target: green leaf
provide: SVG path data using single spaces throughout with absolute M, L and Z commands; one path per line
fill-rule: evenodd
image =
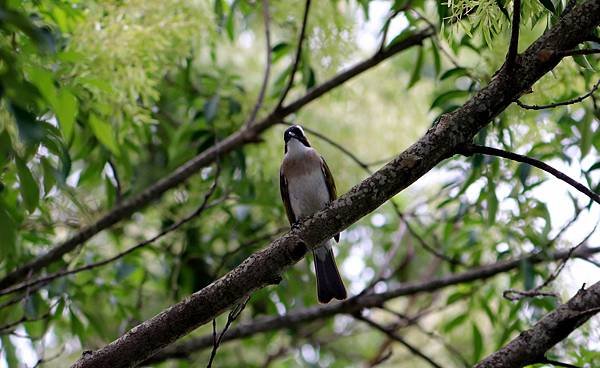
M 101 120 L 94 114 L 90 114 L 89 119 L 89 123 L 92 130 L 96 138 L 112 153 L 116 156 L 120 156 L 120 152 L 117 143 L 113 134 L 111 125 Z
M 231 4 L 228 15 L 226 20 L 225 27 L 228 36 L 231 42 L 232 41 L 233 43 L 235 36 L 235 9 L 238 2 L 237 0 Z
M 10 110 L 15 119 L 19 133 L 19 137 L 28 145 L 33 145 L 38 143 L 44 138 L 44 129 L 34 114 L 14 104 L 10 104 Z
M 452 91 L 445 92 L 437 96 L 432 103 L 430 109 L 434 109 L 434 108 L 438 107 L 442 108 L 445 105 L 450 101 L 458 98 L 462 98 L 468 96 L 469 92 L 468 91 L 460 90 L 450 90 Z
M 421 70 L 422 68 L 424 55 L 422 47 L 419 47 L 418 52 L 417 58 L 414 69 L 413 69 L 407 88 L 409 89 L 417 83 L 420 78 Z
M 0 202 L 0 234 L 2 234 L 2 240 L 0 243 L 0 262 L 6 257 L 14 255 L 16 250 L 16 243 L 17 231 L 15 222 L 10 215 L 8 211 L 3 208 Z
M 588 114 L 579 122 L 578 126 L 581 136 L 580 144 L 581 156 L 584 157 L 589 153 L 592 145 L 593 139 L 593 134 L 591 129 L 592 119 L 592 114 Z
M 76 97 L 72 93 L 67 90 L 61 90 L 58 95 L 57 101 L 57 105 L 55 107 L 55 111 L 64 137 L 67 142 L 71 139 L 73 132 L 73 128 L 75 123 L 76 115 L 78 111 L 78 102 Z
M 534 286 L 535 276 L 535 272 L 533 266 L 529 260 L 525 259 L 523 259 L 520 266 L 523 277 L 524 287 L 527 290 L 531 290 Z
M 552 1 L 550 0 L 539 0 L 540 3 L 548 10 L 554 14 L 556 14 L 556 9 Z
M 521 183 L 523 187 L 526 187 L 527 179 L 529 176 L 531 171 L 531 167 L 529 164 L 521 163 L 520 163 L 517 169 L 517 174 Z
M 488 216 L 487 221 L 489 225 L 493 225 L 495 223 L 498 206 L 498 201 L 495 190 L 495 186 L 491 178 L 488 178 L 487 199 L 487 206 Z
M 477 323 L 472 322 L 473 348 L 473 362 L 477 362 L 481 359 L 483 352 L 483 338 L 481 333 L 479 329 L 476 324 Z
M 50 71 L 37 67 L 30 67 L 27 73 L 31 82 L 37 87 L 41 94 L 48 103 L 52 106 L 57 106 L 57 93 L 56 88 L 54 84 L 54 80 L 53 75 Z
M 24 161 L 17 156 L 15 156 L 16 167 L 19 178 L 19 187 L 22 199 L 24 203 L 27 210 L 31 213 L 36 209 L 39 202 L 39 189 L 37 183 L 34 178 L 29 169 Z
M 50 191 L 56 183 L 56 171 L 49 161 L 46 157 L 42 157 L 41 161 L 43 170 L 44 179 L 43 183 L 44 191 L 44 195 L 47 196 Z
M 600 161 L 597 162 L 590 167 L 587 171 L 587 172 L 591 172 L 592 171 L 600 168 Z
M 207 122 L 212 122 L 216 116 L 217 115 L 218 107 L 220 100 L 220 95 L 218 94 L 214 94 L 204 105 L 204 116 Z
M 282 42 L 272 47 L 271 53 L 272 63 L 275 63 L 288 53 L 292 48 L 291 44 L 284 42 Z
M 467 320 L 468 316 L 467 314 L 461 314 L 444 324 L 442 328 L 444 332 L 444 333 L 448 333 L 461 324 L 465 321 Z
M 436 76 L 440 74 L 442 65 L 441 62 L 441 58 L 438 49 L 437 45 L 433 42 L 431 42 L 431 50 L 433 55 L 434 65 L 435 74 Z
M 75 312 L 72 308 L 73 307 L 69 307 L 69 311 L 71 326 L 71 332 L 82 340 L 84 340 L 83 339 L 85 335 L 85 327 L 84 325 Z
M 10 340 L 8 335 L 0 335 L 0 340 L 2 344 L 3 352 L 2 356 L 6 359 L 9 368 L 15 368 L 19 367 L 19 360 L 16 354 L 16 349 Z
M 453 68 L 446 71 L 440 76 L 440 80 L 444 80 L 453 77 L 458 77 L 467 75 L 467 71 L 465 68 L 459 67 L 455 67 L 457 68 Z

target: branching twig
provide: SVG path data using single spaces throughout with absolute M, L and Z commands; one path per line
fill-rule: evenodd
M 584 185 L 571 178 L 562 172 L 539 160 L 526 156 L 503 150 L 479 145 L 470 144 L 462 146 L 458 149 L 457 153 L 469 156 L 475 153 L 501 157 L 519 162 L 526 163 L 547 172 L 568 184 L 580 192 L 584 194 L 597 203 L 600 204 L 600 196 L 589 189 Z
M 36 364 L 31 368 L 36 368 L 41 366 L 42 364 L 47 363 L 51 361 L 59 358 L 65 351 L 65 345 L 63 345 L 59 351 L 57 353 L 50 357 L 43 357 L 37 360 Z
M 206 208 L 213 207 L 207 202 L 216 189 L 218 184 L 218 178 L 220 174 L 220 165 L 217 165 L 214 182 L 204 196 L 203 201 L 199 207 L 187 216 L 169 226 L 154 236 L 141 242 L 134 246 L 107 259 L 97 262 L 88 264 L 74 269 L 58 271 L 54 273 L 32 280 L 19 284 L 11 288 L 5 289 L 0 291 L 0 296 L 18 292 L 30 287 L 40 285 L 44 285 L 56 279 L 81 272 L 91 270 L 111 263 L 133 252 L 154 242 L 169 233 L 177 229 L 202 213 Z
M 435 291 L 447 286 L 470 282 L 486 279 L 495 275 L 518 268 L 525 260 L 533 263 L 537 263 L 549 260 L 559 260 L 564 258 L 568 252 L 563 250 L 552 253 L 546 258 L 538 254 L 532 254 L 522 257 L 471 268 L 464 272 L 428 279 L 420 276 L 419 281 L 407 282 L 390 288 L 385 292 L 361 295 L 349 299 L 341 303 L 323 305 L 293 310 L 282 316 L 269 316 L 257 318 L 234 328 L 223 338 L 222 342 L 234 340 L 265 332 L 305 325 L 311 322 L 327 319 L 334 315 L 346 313 L 353 313 L 365 308 L 380 306 L 387 301 L 402 296 L 411 296 L 421 293 Z M 187 355 L 211 347 L 213 342 L 212 336 L 208 335 L 192 339 L 182 343 L 167 348 L 150 359 L 150 362 L 158 362 Z M 600 248 L 588 248 L 584 246 L 574 251 L 573 257 L 586 257 L 600 252 Z
M 30 318 L 25 315 L 21 319 L 6 324 L 0 327 L 0 335 L 8 333 L 13 328 L 23 323 L 28 322 L 32 322 L 44 320 L 49 318 L 52 313 L 52 309 L 62 300 L 59 299 L 53 303 L 48 309 L 48 311 L 40 316 L 35 316 L 37 317 Z
M 212 320 L 213 332 L 213 346 L 209 360 L 206 368 L 211 368 L 219 346 L 223 337 L 229 328 L 232 322 L 235 321 L 244 309 L 246 305 L 249 300 L 250 296 L 246 296 L 243 301 L 242 301 L 233 308 L 228 315 L 227 320 L 225 326 L 217 338 L 216 329 L 216 318 Z
M 432 366 L 436 368 L 442 368 L 439 364 L 434 361 L 429 357 L 422 352 L 416 347 L 409 343 L 403 338 L 391 329 L 381 325 L 369 318 L 358 313 L 354 315 L 355 318 L 364 322 L 374 328 L 386 334 L 390 338 L 398 342 L 408 349 L 412 353 L 417 356 L 429 363 Z
M 267 0 L 262 0 L 263 13 L 263 17 L 265 30 L 266 48 L 266 61 L 264 75 L 258 98 L 256 104 L 255 104 L 247 121 L 246 122 L 246 127 L 254 123 L 257 115 L 263 103 L 267 88 L 269 80 L 272 61 L 270 24 L 269 1 Z
M 582 368 L 571 364 L 549 359 L 544 357 L 544 358 L 539 361 L 539 363 L 544 364 L 550 364 L 558 367 L 575 368 Z
M 390 24 L 393 19 L 394 18 L 400 13 L 405 11 L 411 7 L 411 3 L 410 0 L 407 4 L 391 12 L 384 23 L 380 44 L 377 52 L 379 52 L 383 51 L 386 45 L 387 38 Z
M 555 280 L 562 271 L 573 254 L 579 247 L 586 243 L 595 232 L 598 225 L 597 223 L 592 230 L 582 241 L 575 246 L 570 248 L 568 252 L 560 264 L 550 276 L 541 284 L 530 290 L 522 290 L 508 289 L 503 292 L 503 298 L 513 301 L 521 300 L 526 297 L 557 297 L 556 292 L 543 292 L 540 290 L 546 287 Z
M 535 110 L 540 110 L 552 108 L 569 105 L 573 104 L 578 103 L 593 95 L 600 86 L 600 81 L 599 79 L 589 92 L 579 97 L 569 100 L 550 104 L 544 105 L 529 105 L 525 104 L 518 100 L 516 100 L 517 105 L 524 109 Z
M 311 0 L 306 0 L 302 23 L 299 38 L 298 44 L 296 50 L 295 58 L 290 72 L 290 76 L 288 82 L 286 86 L 282 92 L 280 99 L 275 108 L 275 111 L 279 111 L 282 107 L 286 97 L 293 85 L 294 81 L 295 74 L 298 68 L 302 55 L 302 51 L 307 25 L 308 17 L 310 6 Z
M 506 66 L 509 70 L 515 65 L 518 52 L 519 31 L 521 12 L 521 0 L 513 0 L 513 11 L 511 31 L 511 37 L 509 47 L 506 58 Z

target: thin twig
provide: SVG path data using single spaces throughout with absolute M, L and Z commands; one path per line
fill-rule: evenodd
M 57 353 L 50 357 L 46 358 L 44 357 L 40 358 L 32 368 L 36 368 L 41 366 L 42 364 L 47 363 L 53 360 L 58 359 L 65 351 L 66 347 L 64 344 L 59 351 Z
M 241 313 L 245 307 L 250 298 L 248 294 L 238 305 L 237 305 L 232 309 L 228 315 L 226 324 L 220 334 L 218 339 L 216 333 L 216 317 L 213 321 L 213 346 L 207 367 L 207 368 L 211 368 L 214 359 L 219 346 L 223 337 L 227 331 L 231 324 Z
M 52 309 L 63 299 L 60 298 L 54 302 L 48 309 L 48 311 L 40 316 L 38 316 L 31 318 L 24 315 L 21 319 L 6 324 L 0 327 L 0 335 L 5 334 L 11 329 L 23 323 L 44 320 L 50 317 L 52 313 Z
M 11 288 L 5 289 L 0 291 L 0 296 L 18 292 L 30 287 L 42 284 L 46 284 L 56 279 L 81 272 L 91 270 L 111 263 L 133 252 L 154 242 L 169 233 L 174 231 L 200 214 L 209 207 L 208 201 L 217 188 L 218 182 L 218 177 L 220 173 L 220 165 L 217 166 L 213 183 L 204 197 L 203 201 L 199 207 L 190 214 L 166 228 L 154 236 L 141 242 L 134 246 L 107 259 L 97 262 L 88 264 L 74 269 L 58 271 L 49 275 L 19 284 Z
M 583 240 L 573 247 L 572 246 L 560 264 L 550 276 L 541 284 L 530 290 L 522 290 L 508 289 L 503 292 L 503 298 L 513 301 L 517 301 L 527 297 L 557 297 L 556 292 L 543 292 L 540 290 L 546 287 L 557 278 L 571 258 L 574 252 L 581 246 L 586 243 L 595 232 L 597 228 L 598 224 L 596 224 Z
M 565 101 L 544 105 L 529 105 L 525 104 L 518 100 L 514 101 L 522 108 L 532 110 L 540 110 L 552 108 L 569 105 L 573 104 L 578 103 L 593 95 L 600 86 L 600 81 L 599 79 L 589 92 L 583 95 L 573 99 Z
M 550 364 L 558 367 L 573 368 L 582 368 L 571 364 L 558 361 L 554 360 L 551 360 L 544 357 L 539 363 L 544 364 Z
M 385 48 L 389 29 L 390 24 L 393 19 L 394 18 L 400 13 L 405 11 L 411 7 L 411 2 L 409 1 L 408 3 L 401 7 L 393 11 L 392 10 L 384 23 L 384 26 L 382 32 L 382 36 L 378 50 L 378 52 L 382 52 Z
M 390 338 L 398 342 L 407 348 L 410 352 L 419 357 L 427 362 L 432 366 L 436 368 L 442 368 L 441 366 L 414 346 L 406 341 L 406 340 L 390 329 L 377 323 L 371 319 L 362 315 L 357 313 L 353 316 L 357 319 L 362 321 L 380 331 L 384 333 Z
M 501 157 L 519 162 L 526 163 L 547 172 L 568 184 L 580 192 L 584 194 L 597 203 L 600 204 L 600 196 L 589 189 L 584 185 L 571 178 L 562 172 L 539 160 L 526 156 L 503 150 L 490 147 L 471 144 L 460 147 L 457 153 L 469 156 L 475 153 Z
M 293 63 L 288 82 L 280 97 L 279 101 L 275 107 L 275 111 L 280 110 L 288 93 L 293 85 L 295 74 L 298 68 L 302 55 L 302 49 L 304 41 L 308 18 L 311 0 L 306 0 L 300 34 L 298 44 L 296 50 L 295 58 Z
M 600 49 L 571 49 L 573 50 L 568 50 L 560 51 L 556 52 L 556 55 L 562 57 L 572 56 L 583 55 L 587 55 L 596 54 L 600 53 Z
M 269 3 L 268 0 L 262 0 L 263 10 L 263 17 L 265 30 L 266 48 L 266 62 L 263 80 L 257 101 L 253 108 L 249 117 L 246 123 L 247 126 L 252 125 L 255 121 L 257 115 L 263 103 L 267 88 L 269 80 L 272 61 L 270 23 Z
M 506 66 L 509 70 L 515 65 L 518 52 L 519 32 L 520 21 L 521 13 L 521 0 L 513 0 L 513 12 L 511 33 L 511 37 L 509 47 L 506 58 Z

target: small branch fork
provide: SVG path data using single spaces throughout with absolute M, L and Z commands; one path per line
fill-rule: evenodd
M 582 184 L 573 179 L 562 172 L 539 160 L 526 156 L 503 150 L 495 148 L 472 144 L 460 146 L 457 152 L 462 155 L 469 156 L 473 154 L 481 154 L 506 158 L 511 160 L 528 164 L 547 172 L 566 183 L 587 196 L 596 203 L 600 204 L 600 195 L 592 191 Z
M 574 252 L 581 246 L 586 243 L 595 232 L 598 226 L 598 224 L 592 229 L 582 241 L 575 246 L 570 248 L 568 253 L 565 256 L 560 264 L 550 276 L 541 284 L 530 290 L 523 290 L 523 291 L 512 289 L 505 290 L 503 293 L 503 297 L 511 301 L 517 301 L 527 297 L 557 297 L 556 292 L 543 292 L 542 289 L 546 287 L 557 278 L 571 258 Z
M 49 275 L 30 280 L 7 289 L 0 290 L 0 296 L 2 296 L 28 289 L 28 288 L 40 285 L 44 285 L 56 279 L 81 272 L 91 270 L 111 263 L 131 253 L 156 241 L 169 233 L 174 231 L 199 215 L 206 209 L 211 206 L 208 202 L 210 198 L 216 190 L 218 185 L 218 178 L 220 174 L 220 166 L 217 161 L 215 176 L 213 183 L 204 197 L 203 201 L 199 207 L 190 214 L 169 226 L 154 236 L 141 242 L 134 246 L 107 259 L 97 262 L 88 264 L 74 269 L 58 271 Z
M 364 316 L 359 312 L 353 315 L 353 317 L 384 333 L 391 339 L 398 342 L 408 349 L 411 353 L 419 357 L 429 363 L 432 367 L 437 368 L 442 368 L 442 366 L 437 363 L 432 359 L 422 352 L 416 347 L 409 343 L 402 337 L 399 335 L 391 328 L 386 327 L 376 322 L 368 317 Z
M 529 105 L 525 104 L 518 100 L 515 101 L 519 107 L 530 110 L 540 110 L 554 108 L 562 106 L 565 106 L 581 102 L 589 97 L 593 97 L 593 95 L 600 87 L 600 80 L 598 80 L 589 92 L 583 95 L 573 99 L 565 101 L 544 105 Z
M 227 320 L 225 326 L 217 338 L 216 329 L 216 318 L 212 320 L 213 334 L 213 345 L 210 357 L 206 368 L 211 368 L 219 346 L 225 334 L 229 328 L 233 321 L 235 321 L 244 309 L 247 304 L 249 300 L 250 296 L 248 295 L 238 304 L 232 309 L 228 315 Z

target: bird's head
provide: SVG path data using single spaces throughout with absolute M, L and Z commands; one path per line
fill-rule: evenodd
M 293 125 L 286 129 L 284 133 L 284 139 L 286 147 L 286 151 L 288 145 L 290 141 L 294 139 L 301 143 L 306 147 L 310 147 L 310 144 L 307 139 L 301 126 L 299 125 Z

